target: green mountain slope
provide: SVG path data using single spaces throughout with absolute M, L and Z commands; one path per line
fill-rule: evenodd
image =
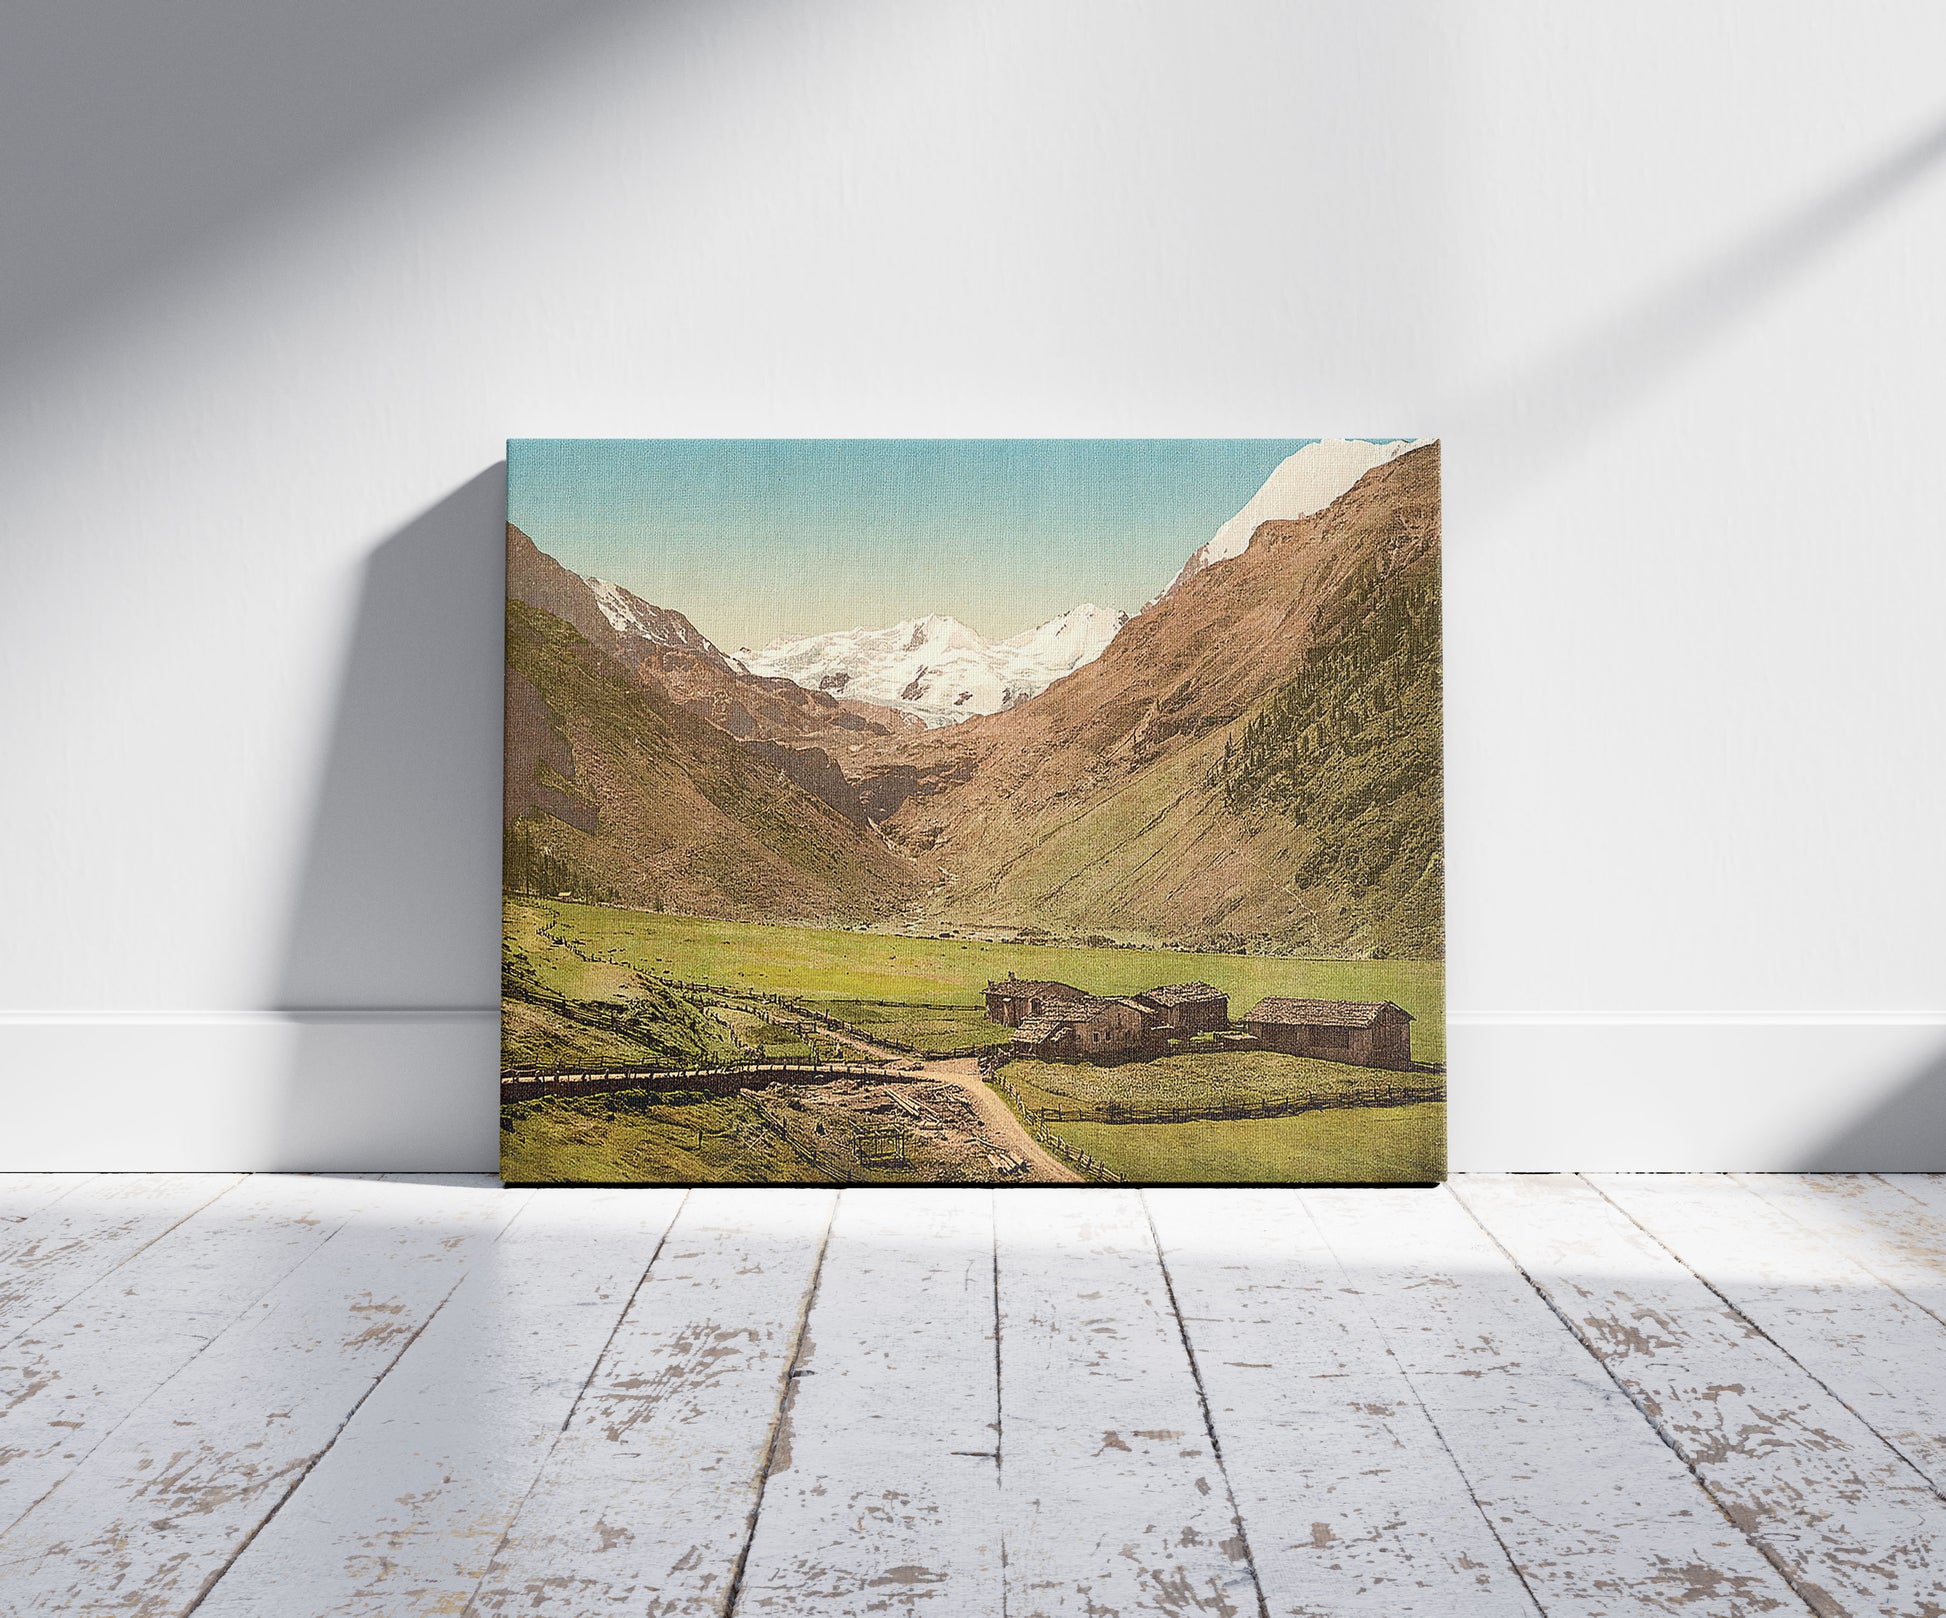
M 1370 472 L 1328 509 L 1309 518 L 1261 524 L 1245 554 L 1199 573 L 1133 620 L 1101 658 L 1017 708 L 905 748 L 917 781 L 886 828 L 952 873 L 930 908 L 954 922 L 1153 942 L 1325 955 L 1435 958 L 1443 952 L 1440 775 L 1438 448 L 1428 444 Z
M 897 911 L 922 883 L 915 863 L 892 851 L 874 831 L 837 812 L 727 734 L 637 679 L 566 622 L 521 600 L 508 602 L 506 881 L 510 891 L 542 892 L 735 920 L 800 920 L 844 926 Z
M 1294 830 L 1290 883 L 1305 900 L 1279 942 L 1291 948 L 1350 947 L 1365 953 L 1431 958 L 1444 954 L 1443 805 L 1439 587 L 1437 554 L 1426 550 L 1402 566 L 1373 561 L 1323 614 L 1322 638 L 1298 677 L 1275 690 L 1228 740 L 1207 781 L 1229 811 L 1261 823 L 1273 816 Z

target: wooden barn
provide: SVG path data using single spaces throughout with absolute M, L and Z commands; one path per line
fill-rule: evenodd
M 1100 998 L 1086 995 L 1081 1000 L 1053 1001 L 1045 1012 L 1019 1023 L 1011 1044 L 1015 1055 L 1063 1058 L 1104 1058 L 1140 1053 L 1157 1043 L 1159 1036 L 1155 1021 L 1157 1013 L 1131 998 Z
M 1244 1027 L 1268 1049 L 1359 1065 L 1403 1070 L 1411 1068 L 1410 1039 L 1411 1015 L 1391 1002 L 1369 1003 L 1274 997 L 1264 999 L 1243 1018 Z
M 1016 1029 L 1030 1019 L 1050 1014 L 1058 1005 L 1094 999 L 1089 992 L 1074 986 L 1050 980 L 1021 980 L 1010 973 L 1005 981 L 989 981 L 985 992 L 986 1012 L 988 1019 Z
M 1143 991 L 1132 998 L 1158 1012 L 1160 1026 L 1171 1038 L 1185 1038 L 1201 1033 L 1225 1030 L 1229 1027 L 1228 999 L 1224 992 L 1199 981 L 1158 987 Z

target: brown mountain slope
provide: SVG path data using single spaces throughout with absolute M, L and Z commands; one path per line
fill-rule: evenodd
M 1261 526 L 1243 555 L 1197 574 L 1131 622 L 1100 658 L 1017 708 L 920 738 L 869 744 L 874 761 L 845 760 L 894 839 L 937 860 L 952 875 L 934 908 L 959 922 L 1330 953 L 1434 954 L 1440 946 L 1436 925 L 1438 830 L 1437 642 L 1380 646 L 1368 633 L 1396 591 L 1430 592 L 1436 625 L 1438 554 L 1438 445 L 1429 445 L 1373 470 L 1323 513 Z M 1282 731 L 1264 718 L 1275 699 L 1290 709 L 1314 658 L 1330 686 L 1311 695 L 1331 719 L 1324 737 L 1313 724 L 1301 779 L 1284 769 L 1277 792 L 1254 795 L 1224 768 L 1252 723 L 1260 755 L 1276 751 Z M 1361 662 L 1390 659 L 1374 686 Z M 1316 790 L 1331 781 L 1356 783 L 1350 792 Z
M 507 564 L 507 593 L 510 600 L 521 601 L 571 625 L 580 635 L 600 650 L 619 656 L 622 651 L 620 640 L 586 582 L 544 552 L 523 531 L 510 522 L 506 526 Z
M 570 624 L 595 646 L 631 670 L 643 684 L 657 686 L 677 702 L 732 735 L 796 747 L 842 748 L 860 740 L 921 729 L 918 721 L 895 711 L 807 690 L 788 680 L 750 674 L 723 654 L 679 612 L 648 603 L 625 589 L 615 592 L 639 626 L 627 633 L 611 624 L 590 584 L 541 550 L 521 529 L 507 524 L 507 594 Z
M 915 863 L 889 849 L 874 830 L 838 812 L 735 739 L 643 682 L 565 621 L 516 598 L 508 603 L 507 878 L 511 890 L 541 891 L 731 919 L 854 924 L 898 912 L 927 882 Z

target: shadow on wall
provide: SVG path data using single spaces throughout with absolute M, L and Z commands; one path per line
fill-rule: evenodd
M 616 0 L 496 0 L 398 5 L 388 0 L 335 0 L 329 5 L 267 6 L 259 0 L 181 0 L 163 7 L 88 0 L 26 0 L 8 8 L 8 49 L 0 55 L 0 200 L 9 226 L 4 254 L 8 294 L 0 325 L 0 364 L 83 323 L 119 296 L 221 250 L 238 228 L 350 166 L 383 162 L 386 149 L 442 113 L 451 101 L 579 43 L 585 26 L 626 11 Z
M 272 1150 L 281 1167 L 486 1168 L 497 1150 L 497 985 L 499 921 L 505 466 L 497 464 L 469 480 L 379 546 L 368 559 L 274 994 L 295 1025 Z
M 1940 1172 L 1946 1169 L 1946 1045 L 1941 1045 L 1920 1062 L 1877 1107 L 1850 1122 L 1788 1166 L 1802 1172 Z

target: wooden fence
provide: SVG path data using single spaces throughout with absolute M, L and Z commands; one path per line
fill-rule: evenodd
M 867 1026 L 841 1019 L 799 1002 L 786 1000 L 780 1002 L 793 1013 L 827 1029 L 849 1034 L 863 1041 L 924 1059 L 947 1060 L 980 1055 L 992 1049 L 992 1045 L 971 1045 L 941 1049 L 920 1046 Z
M 946 1060 L 980 1056 L 1001 1048 L 990 1044 L 974 1044 L 941 1049 L 920 1046 L 865 1025 L 838 1018 L 785 994 L 667 976 L 643 974 L 647 980 L 669 988 L 730 1000 L 777 1007 L 798 1019 L 887 1049 L 924 1059 Z M 523 992 L 525 999 L 552 1006 L 579 1021 L 589 1021 L 587 1005 L 567 1000 L 544 989 L 531 988 Z M 781 1021 L 774 1025 L 808 1036 L 808 1030 Z M 613 1021 L 599 1020 L 597 1026 L 619 1028 Z
M 1176 1123 L 1281 1118 L 1315 1111 L 1397 1107 L 1445 1100 L 1444 1086 L 1423 1089 L 1392 1087 L 1350 1095 L 1297 1098 L 1222 1107 L 1205 1104 L 1164 1108 L 1147 1108 L 1115 1103 L 1084 1109 L 1035 1108 L 1033 1117 L 1049 1122 L 1074 1122 L 1120 1124 Z
M 769 1108 L 761 1098 L 751 1097 L 750 1109 L 757 1122 L 772 1135 L 797 1159 L 837 1184 L 848 1185 L 854 1182 L 854 1174 L 848 1165 L 826 1161 L 820 1153 L 796 1139 L 782 1121 L 772 1115 Z
M 792 1078 L 814 1081 L 842 1077 L 870 1078 L 884 1083 L 902 1076 L 872 1063 L 752 1060 L 697 1068 L 595 1067 L 584 1066 L 568 1069 L 510 1068 L 502 1076 L 501 1097 L 503 1104 L 545 1097 L 590 1095 L 631 1090 L 692 1091 L 720 1094 Z
M 658 975 L 651 980 L 677 989 L 778 1006 L 807 1021 L 901 1053 L 929 1059 L 948 1060 L 982 1055 L 995 1049 L 990 1043 L 939 1049 L 920 1046 L 868 1026 L 836 1017 L 800 1000 L 781 994 Z
M 982 1074 L 987 1083 L 1006 1097 L 1034 1139 L 1071 1162 L 1091 1179 L 1119 1184 L 1122 1177 L 1083 1149 L 1077 1147 L 1046 1126 L 1026 1104 L 1015 1087 L 1001 1076 L 998 1070 L 1005 1063 L 997 1062 L 990 1065 L 982 1063 Z

